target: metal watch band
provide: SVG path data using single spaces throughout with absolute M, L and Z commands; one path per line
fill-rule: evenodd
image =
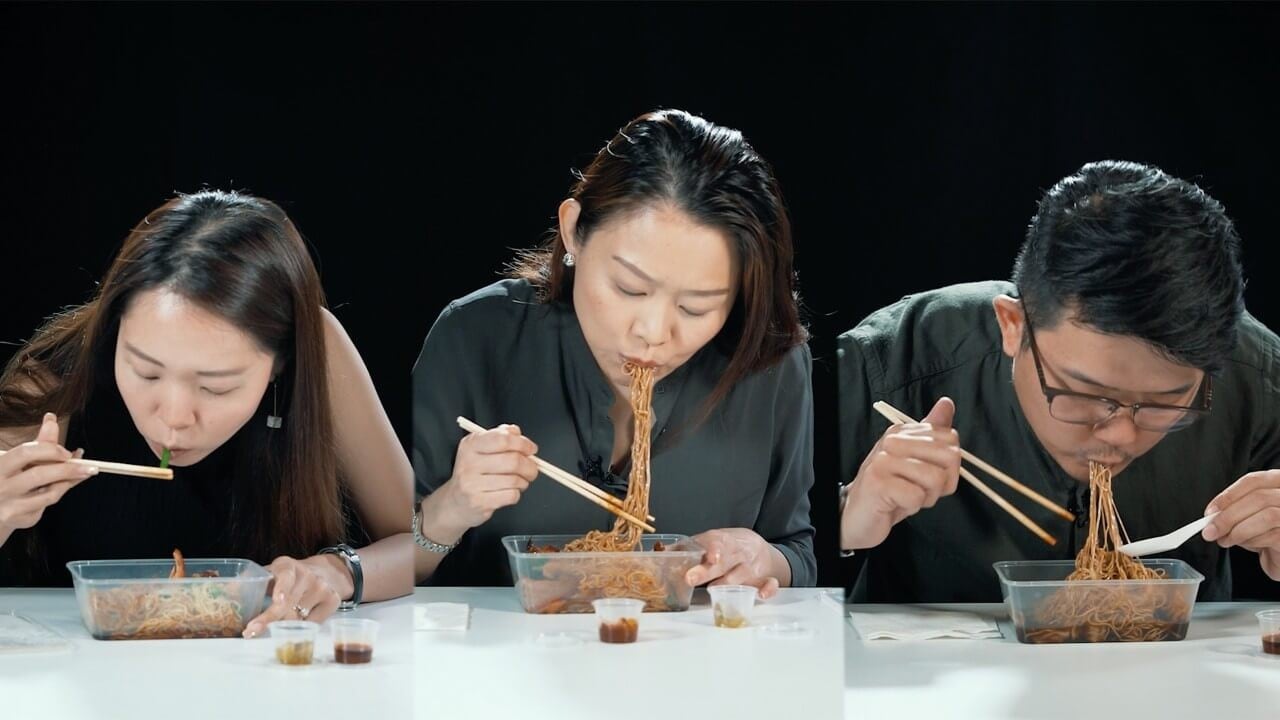
M 355 609 L 362 600 L 363 588 L 363 574 L 359 554 L 347 544 L 339 544 L 334 546 L 327 547 L 321 550 L 321 554 L 336 554 L 344 560 L 351 574 L 353 582 L 353 592 L 351 598 L 340 603 L 338 611 L 349 611 Z
M 851 482 L 840 485 L 839 492 L 838 514 L 842 522 L 843 513 L 846 505 Z M 855 556 L 855 551 L 840 549 L 840 558 L 849 558 Z
M 458 546 L 458 542 L 446 545 L 435 542 L 425 536 L 421 530 L 421 514 L 420 505 L 415 505 L 413 516 L 412 525 L 413 537 L 416 544 L 430 552 L 441 554 L 446 554 Z

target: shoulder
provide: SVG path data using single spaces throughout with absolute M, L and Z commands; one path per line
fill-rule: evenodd
M 1280 337 L 1273 331 L 1246 311 L 1237 325 L 1237 340 L 1236 345 L 1228 360 L 1228 371 L 1238 372 L 1247 375 L 1251 381 L 1258 383 L 1267 393 L 1280 393 Z
M 504 279 L 481 288 L 449 303 L 440 316 L 441 321 L 447 318 L 454 322 L 478 323 L 493 322 L 511 322 L 524 318 L 530 311 L 544 306 L 539 302 L 535 288 L 527 280 L 517 279 Z
M 1014 293 L 1014 285 L 1004 281 L 985 281 L 947 286 L 905 296 L 898 301 L 870 314 L 857 325 L 837 338 L 837 357 L 842 373 L 860 366 L 876 386 L 887 387 L 899 386 L 928 375 L 937 374 L 1000 350 L 1000 335 L 991 303 L 997 295 Z
M 566 314 L 558 311 L 556 306 L 540 302 L 534 287 L 526 280 L 506 279 L 491 284 L 450 302 L 439 314 L 426 335 L 415 370 L 425 367 L 424 360 L 435 368 L 464 360 L 469 367 L 484 363 L 513 361 L 522 354 L 535 351 L 557 336 L 548 322 Z

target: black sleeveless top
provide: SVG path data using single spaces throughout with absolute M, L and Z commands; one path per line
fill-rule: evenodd
M 244 518 L 251 502 L 261 508 L 270 495 L 261 478 L 248 483 L 244 446 L 269 440 L 265 405 L 230 440 L 194 466 L 174 468 L 174 480 L 168 481 L 107 474 L 92 476 L 67 492 L 60 502 L 48 508 L 33 529 L 15 531 L 0 549 L 0 586 L 68 587 L 72 581 L 65 563 L 76 560 L 168 558 L 176 547 L 187 557 L 240 557 L 266 565 L 274 557 L 254 557 L 245 546 L 245 534 L 235 520 Z M 137 430 L 113 381 L 101 384 L 83 413 L 71 417 L 66 448 L 84 448 L 86 458 L 159 466 L 159 462 Z M 348 537 L 366 540 L 352 512 L 348 512 Z

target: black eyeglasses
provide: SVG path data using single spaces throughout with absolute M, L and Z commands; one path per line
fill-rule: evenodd
M 1206 373 L 1191 406 L 1183 406 L 1154 403 L 1125 403 L 1111 398 L 1049 387 L 1046 381 L 1041 359 L 1029 318 L 1024 313 L 1030 346 L 1041 388 L 1048 402 L 1050 415 L 1056 419 L 1068 423 L 1095 426 L 1106 422 L 1122 409 L 1129 410 L 1135 426 L 1144 430 L 1158 432 L 1170 432 L 1183 429 L 1210 412 L 1212 400 L 1212 378 Z

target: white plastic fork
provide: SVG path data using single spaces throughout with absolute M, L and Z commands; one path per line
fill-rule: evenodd
M 1165 535 L 1129 543 L 1118 547 L 1118 551 L 1134 557 L 1169 551 L 1178 547 L 1203 530 L 1219 513 L 1214 512 Z

